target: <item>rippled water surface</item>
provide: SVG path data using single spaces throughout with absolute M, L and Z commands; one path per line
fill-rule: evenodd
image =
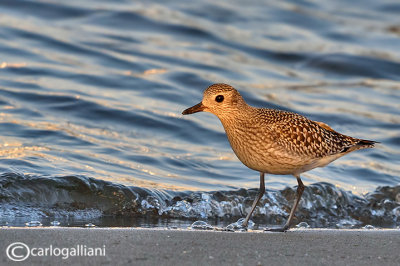
M 93 223 L 102 225 L 187 224 L 191 220 L 201 219 L 223 224 L 244 216 L 250 207 L 258 186 L 258 174 L 242 165 L 232 152 L 219 120 L 211 114 L 203 113 L 182 117 L 182 110 L 199 102 L 206 87 L 215 82 L 229 83 L 238 89 L 249 104 L 298 112 L 314 120 L 325 122 L 338 131 L 352 136 L 381 142 L 375 149 L 354 152 L 327 166 L 303 174 L 304 183 L 308 186 L 297 215 L 297 222 L 304 221 L 314 227 L 338 227 L 372 225 L 382 227 L 400 226 L 400 3 L 396 1 L 205 1 L 76 1 L 29 1 L 1 0 L 0 8 L 0 224 L 23 225 L 27 222 L 37 220 L 49 225 L 50 221 L 61 220 L 61 225 Z M 294 177 L 267 175 L 266 182 L 268 193 L 257 210 L 253 221 L 265 224 L 283 223 L 287 216 L 293 199 L 296 182 Z

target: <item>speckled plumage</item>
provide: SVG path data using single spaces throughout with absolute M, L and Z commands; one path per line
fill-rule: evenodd
M 290 174 L 296 177 L 302 189 L 298 190 L 298 199 L 301 197 L 303 186 L 300 179 L 300 174 L 311 169 L 324 166 L 350 152 L 360 149 L 373 147 L 375 142 L 351 137 L 338 133 L 322 122 L 317 122 L 295 113 L 272 109 L 262 108 L 257 108 L 250 106 L 244 101 L 239 92 L 229 85 L 225 84 L 213 84 L 204 91 L 202 102 L 184 111 L 183 114 L 189 114 L 201 111 L 211 112 L 220 119 L 233 150 L 241 162 L 250 168 L 260 172 L 260 191 L 264 183 L 264 173 L 277 174 Z M 286 230 L 294 213 L 292 213 L 286 226 Z M 252 212 L 259 199 L 253 204 Z M 217 101 L 217 96 L 220 97 L 221 102 Z M 297 201 L 292 211 L 297 207 Z M 246 225 L 251 213 L 246 219 Z

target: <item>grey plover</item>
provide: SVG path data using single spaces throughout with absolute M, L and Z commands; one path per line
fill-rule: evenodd
M 374 147 L 375 141 L 359 139 L 344 135 L 335 131 L 324 123 L 310 120 L 302 115 L 290 112 L 265 108 L 256 108 L 248 105 L 241 96 L 239 92 L 231 86 L 226 84 L 215 84 L 208 87 L 204 92 L 202 101 L 198 104 L 183 111 L 183 115 L 191 114 L 203 111 L 212 113 L 219 118 L 224 128 L 232 149 L 241 162 L 249 168 L 260 172 L 260 186 L 258 195 L 254 201 L 251 209 L 242 225 L 246 227 L 251 216 L 257 204 L 265 192 L 264 174 L 293 175 L 297 180 L 298 184 L 296 192 L 296 198 L 287 221 L 282 227 L 270 228 L 269 231 L 285 231 L 289 228 L 296 209 L 305 187 L 301 181 L 300 174 L 317 167 L 322 167 L 339 158 L 355 150 Z

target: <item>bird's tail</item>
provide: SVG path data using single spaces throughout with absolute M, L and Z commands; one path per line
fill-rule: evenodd
M 346 153 L 349 152 L 355 151 L 357 150 L 369 148 L 373 148 L 377 142 L 378 144 L 379 142 L 368 140 L 366 140 L 358 139 L 356 143 L 349 147 L 345 148 L 342 152 Z
M 372 148 L 374 147 L 376 143 L 380 143 L 376 141 L 366 140 L 359 140 L 359 141 L 356 145 L 356 146 L 360 146 L 360 148 Z
M 353 137 L 353 143 L 350 145 L 344 148 L 341 152 L 343 153 L 347 153 L 358 150 L 368 148 L 373 148 L 377 142 L 378 144 L 379 142 L 369 140 L 355 139 Z

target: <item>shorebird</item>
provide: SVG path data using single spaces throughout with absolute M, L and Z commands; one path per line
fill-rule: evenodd
M 317 167 L 323 167 L 335 160 L 355 150 L 374 147 L 375 141 L 359 139 L 344 135 L 335 131 L 325 123 L 313 121 L 299 114 L 286 111 L 264 108 L 257 108 L 248 105 L 237 90 L 226 84 L 213 84 L 204 91 L 202 102 L 183 111 L 183 115 L 191 114 L 202 111 L 209 112 L 217 116 L 224 127 L 227 137 L 234 152 L 240 161 L 249 168 L 260 172 L 260 183 L 259 192 L 242 226 L 246 227 L 253 212 L 265 192 L 264 174 L 293 175 L 297 180 L 298 184 L 296 192 L 296 198 L 286 223 L 282 226 L 265 230 L 283 232 L 288 230 L 305 187 L 300 177 L 301 174 Z

